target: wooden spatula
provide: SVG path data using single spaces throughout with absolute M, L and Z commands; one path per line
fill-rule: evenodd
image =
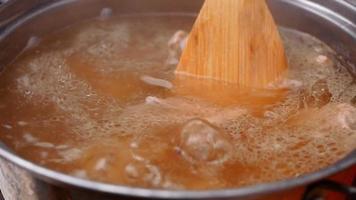
M 277 27 L 267 6 L 265 0 L 206 0 L 191 32 L 185 49 L 184 50 L 179 64 L 176 73 L 182 75 L 186 75 L 201 78 L 213 79 L 229 83 L 237 84 L 244 86 L 258 88 L 262 88 L 271 82 L 278 80 L 287 67 L 287 63 L 282 42 Z

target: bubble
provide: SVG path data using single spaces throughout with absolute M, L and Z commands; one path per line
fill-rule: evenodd
M 310 101 L 311 106 L 321 107 L 326 105 L 327 104 L 331 101 L 332 94 L 331 94 L 326 80 L 319 80 L 312 86 L 311 91 L 311 103 Z
M 318 46 L 315 46 L 314 49 L 315 52 L 320 53 L 323 51 L 323 48 Z
M 183 50 L 187 42 L 188 35 L 185 31 L 179 30 L 172 36 L 168 43 L 168 49 L 169 54 L 168 58 L 166 62 L 169 65 L 177 65 L 179 62 L 180 57 Z
M 270 118 L 274 119 L 279 117 L 280 116 L 276 113 L 271 111 L 265 111 L 264 113 L 264 117 L 269 118 Z
M 48 157 L 48 152 L 43 152 L 45 151 L 41 152 L 40 153 L 40 157 L 45 159 L 46 158 Z
M 283 80 L 276 82 L 274 82 L 268 85 L 268 88 L 271 89 L 298 89 L 302 87 L 303 87 L 303 82 L 296 80 L 287 79 L 283 79 Z
M 31 36 L 28 41 L 24 49 L 24 51 L 30 50 L 31 49 L 37 46 L 38 46 L 41 41 L 41 39 L 36 36 Z
M 98 171 L 105 170 L 107 166 L 107 160 L 106 158 L 102 158 L 98 160 L 94 168 Z
M 87 172 L 84 170 L 76 170 L 71 173 L 74 177 L 75 176 L 79 178 L 82 178 L 87 179 L 88 177 Z
M 232 108 L 233 107 L 226 109 L 225 109 L 218 112 L 206 118 L 207 120 L 208 121 L 213 124 L 219 126 L 231 121 L 243 118 L 249 114 L 247 110 L 240 107 L 236 107 Z
M 28 123 L 24 121 L 19 121 L 16 123 L 20 126 L 24 126 L 28 125 Z
M 54 148 L 55 147 L 52 143 L 44 142 L 36 142 L 34 145 L 38 147 L 47 148 Z
M 151 96 L 147 96 L 145 100 L 146 104 L 153 105 L 161 104 L 162 103 L 160 99 L 156 97 Z
M 131 144 L 130 142 L 130 147 L 135 149 L 139 147 L 139 144 L 136 142 L 132 142 Z
M 129 179 L 136 181 L 142 182 L 154 187 L 157 187 L 161 184 L 162 178 L 160 170 L 157 166 L 151 164 L 146 161 L 134 161 L 126 166 L 125 169 L 125 173 Z
M 194 119 L 186 123 L 183 127 L 181 131 L 181 140 L 180 149 L 181 147 L 183 157 L 189 161 L 194 163 L 197 162 L 205 162 L 211 164 L 221 164 L 225 162 L 231 158 L 232 146 L 228 140 L 221 131 L 211 125 L 209 122 L 198 119 Z
M 133 164 L 128 164 L 125 168 L 125 172 L 127 175 L 128 176 L 131 178 L 139 178 L 140 175 L 135 165 Z
M 300 102 L 300 108 L 310 107 L 311 108 L 320 108 L 330 103 L 333 95 L 331 93 L 329 89 L 328 84 L 326 80 L 322 79 L 315 82 L 312 86 L 310 90 L 310 91 L 305 90 L 300 93 L 300 98 L 299 96 Z
M 184 188 L 184 187 L 169 180 L 165 180 L 163 184 L 162 183 L 162 188 L 169 189 L 170 189 L 179 190 L 177 189 L 183 190 Z
M 353 130 L 356 130 L 356 109 L 345 105 L 340 104 L 339 107 L 340 111 L 339 109 L 337 116 L 338 122 L 340 123 L 341 127 Z
M 7 129 L 11 129 L 14 128 L 10 125 L 8 124 L 4 124 L 1 126 Z
M 57 153 L 61 156 L 61 159 L 57 160 L 60 162 L 71 162 L 78 159 L 82 157 L 83 151 L 81 149 L 75 148 L 70 148 L 72 149 L 62 150 Z
M 330 59 L 326 56 L 324 55 L 320 55 L 316 57 L 316 62 L 319 64 L 324 64 Z
M 25 133 L 23 136 L 24 140 L 29 143 L 34 143 L 38 141 L 38 138 L 34 137 L 33 135 L 29 133 Z
M 61 150 L 69 148 L 69 146 L 67 145 L 57 145 L 55 148 L 59 150 Z
M 100 13 L 99 19 L 102 20 L 106 20 L 110 18 L 110 16 L 111 18 L 113 14 L 113 10 L 110 8 L 103 8 Z

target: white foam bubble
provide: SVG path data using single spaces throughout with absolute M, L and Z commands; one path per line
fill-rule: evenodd
M 303 82 L 299 81 L 300 80 L 283 79 L 280 81 L 274 82 L 269 84 L 268 87 L 270 89 L 299 89 L 304 86 Z
M 31 36 L 28 40 L 28 41 L 24 49 L 24 51 L 26 51 L 31 49 L 39 45 L 41 41 L 41 39 L 39 37 L 35 36 Z
M 100 13 L 99 18 L 100 19 L 102 20 L 106 20 L 110 18 L 111 16 L 112 18 L 113 12 L 114 11 L 110 8 L 106 7 L 107 8 L 103 8 Z
M 59 150 L 67 149 L 70 147 L 67 145 L 57 145 L 55 148 Z
M 132 142 L 131 144 L 130 142 L 130 147 L 135 149 L 139 147 L 139 144 L 136 142 Z
M 46 152 L 42 151 L 41 153 L 40 151 L 40 157 L 44 159 L 46 159 L 48 156 L 48 152 Z
M 138 171 L 134 165 L 132 164 L 128 164 L 125 168 L 125 173 L 130 177 L 134 178 L 138 178 L 140 175 Z
M 76 170 L 71 173 L 74 177 L 75 176 L 79 178 L 82 178 L 87 179 L 88 177 L 87 172 L 84 170 Z
M 20 126 L 24 126 L 28 125 L 28 123 L 24 121 L 19 121 L 16 123 Z
M 170 82 L 166 80 L 156 78 L 149 76 L 145 75 L 141 77 L 141 80 L 147 84 L 149 85 L 156 86 L 168 89 L 173 89 L 173 84 Z
M 188 39 L 188 35 L 185 31 L 179 30 L 172 36 L 168 43 L 168 51 L 169 55 L 166 62 L 169 65 L 177 65 L 179 62 L 180 56 L 182 52 L 186 45 Z
M 106 158 L 102 158 L 98 160 L 94 168 L 98 171 L 105 170 L 107 166 L 107 160 Z
M 82 156 L 83 153 L 82 150 L 81 150 L 77 148 L 70 148 L 72 149 L 62 150 L 57 153 L 60 155 L 62 159 L 58 160 L 61 162 L 71 162 L 78 159 Z
M 31 133 L 26 133 L 23 135 L 23 139 L 24 138 L 26 142 L 30 143 L 34 143 L 38 141 L 38 138 L 34 137 Z
M 162 102 L 159 98 L 151 96 L 147 96 L 145 100 L 146 104 L 153 105 L 161 104 Z
M 322 64 L 326 63 L 329 59 L 327 56 L 323 55 L 319 55 L 315 58 L 317 59 L 315 59 L 318 64 Z
M 2 124 L 2 128 L 3 127 L 7 129 L 12 129 L 13 127 L 11 125 L 7 124 Z
M 47 148 L 54 148 L 55 147 L 54 144 L 47 142 L 36 142 L 34 145 L 38 147 Z
M 140 161 L 138 162 L 133 162 L 126 165 L 125 170 L 125 174 L 130 178 L 136 180 L 138 179 L 143 182 L 148 184 L 151 186 L 156 187 L 160 186 L 162 180 L 162 176 L 159 168 L 155 165 L 151 164 L 147 161 Z

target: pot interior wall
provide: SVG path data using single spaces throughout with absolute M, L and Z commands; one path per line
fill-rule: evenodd
M 0 68 L 10 62 L 22 51 L 31 36 L 41 37 L 53 31 L 67 27 L 79 21 L 85 20 L 99 16 L 100 11 L 104 8 L 111 8 L 114 14 L 147 13 L 197 13 L 202 5 L 203 0 L 182 0 L 178 1 L 172 0 L 152 0 L 148 1 L 142 0 L 66 0 L 53 3 L 49 6 L 45 4 L 41 4 L 39 8 L 32 9 L 27 16 L 20 19 L 15 24 L 5 29 L 0 32 L 0 44 L 2 51 L 0 51 Z M 279 25 L 296 29 L 309 33 L 319 38 L 328 44 L 348 61 L 351 63 L 356 63 L 356 20 L 350 26 L 355 32 L 345 31 L 343 22 L 338 21 L 328 15 L 322 12 L 324 8 L 321 7 L 315 7 L 313 12 L 309 10 L 311 5 L 302 5 L 307 1 L 295 0 L 297 1 L 279 0 L 269 0 L 268 3 L 276 20 Z M 356 74 L 356 68 L 351 66 L 349 70 Z M 329 5 L 332 0 L 326 0 L 325 3 Z

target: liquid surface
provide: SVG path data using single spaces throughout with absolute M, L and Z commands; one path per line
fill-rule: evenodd
M 189 31 L 195 18 L 180 16 L 136 16 L 92 21 L 61 31 L 41 40 L 37 46 L 31 47 L 2 73 L 0 79 L 0 139 L 14 151 L 23 157 L 43 166 L 82 178 L 118 184 L 154 188 L 189 189 L 230 188 L 280 180 L 299 176 L 331 165 L 356 148 L 356 110 L 355 105 L 356 87 L 354 79 L 338 61 L 333 51 L 318 40 L 308 35 L 288 29 L 281 30 L 287 53 L 290 69 L 284 81 L 271 85 L 271 89 L 249 92 L 243 88 L 173 76 L 186 33 L 178 30 Z

